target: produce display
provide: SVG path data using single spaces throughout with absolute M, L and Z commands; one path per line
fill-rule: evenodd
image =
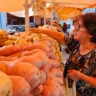
M 8 83 L 4 82 L 3 86 L 7 86 L 7 87 L 4 87 L 0 86 L 0 94 L 1 94 L 3 89 L 4 91 L 5 89 L 4 94 L 6 94 L 6 92 L 11 95 L 0 95 L 1 96 L 66 96 L 66 93 L 63 80 L 63 72 L 61 60 L 62 56 L 61 55 L 60 49 L 60 45 L 57 41 L 50 37 L 42 33 L 36 34 L 37 33 L 28 32 L 30 33 L 22 32 L 21 33 L 17 33 L 13 35 L 7 35 L 7 36 L 6 40 L 2 41 L 4 42 L 2 46 L 1 48 L 0 46 L 0 71 L 8 75 L 5 75 L 9 78 L 5 80 L 10 81 L 10 86 L 8 87 L 7 84 Z M 8 93 L 7 90 L 7 88 L 8 89 Z M 0 80 L 1 81 L 2 77 Z M 0 74 L 1 76 L 1 72 Z

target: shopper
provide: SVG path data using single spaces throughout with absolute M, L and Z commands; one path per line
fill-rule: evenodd
M 96 13 L 89 13 L 87 14 L 78 16 L 78 18 L 76 18 L 77 25 L 75 27 L 74 25 L 75 31 L 73 32 L 74 38 L 74 39 L 78 41 L 78 43 L 76 44 L 72 44 L 74 43 L 73 37 L 72 39 L 67 36 L 63 33 L 61 32 L 57 32 L 41 30 L 38 31 L 38 29 L 32 29 L 30 30 L 39 33 L 41 32 L 46 34 L 58 40 L 59 42 L 67 45 L 70 44 L 71 48 L 69 53 L 70 55 L 66 63 L 64 75 L 64 77 L 70 78 L 68 84 L 69 82 L 69 87 L 73 86 L 72 85 L 72 80 L 76 80 L 77 94 L 78 92 L 79 96 L 96 96 Z
M 64 21 L 63 26 L 63 30 L 66 34 L 67 30 L 67 25 Z

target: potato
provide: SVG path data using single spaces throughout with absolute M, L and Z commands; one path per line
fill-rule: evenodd
M 12 82 L 10 78 L 4 73 L 0 71 L 0 96 L 12 96 Z

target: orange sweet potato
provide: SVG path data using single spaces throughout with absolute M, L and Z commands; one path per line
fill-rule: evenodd
M 44 73 L 46 76 L 47 77 L 49 73 L 50 67 L 48 64 L 41 68 L 41 69 Z M 49 67 L 49 68 L 48 69 L 48 67 Z
M 44 84 L 47 78 L 47 77 L 44 71 L 40 70 L 40 75 L 41 73 L 40 78 L 41 84 Z
M 19 52 L 9 55 L 11 57 L 16 57 L 20 58 L 23 52 L 22 50 L 21 52 Z
M 61 63 L 58 61 L 53 59 L 49 59 L 49 64 L 50 62 L 51 66 L 56 68 L 61 67 Z
M 28 96 L 34 96 L 30 94 L 29 94 Z
M 19 76 L 10 76 L 11 82 L 12 80 L 13 90 L 13 95 L 11 96 L 26 96 L 30 94 L 31 90 L 31 88 L 27 81 L 23 78 Z
M 65 96 L 65 91 L 62 86 L 61 86 L 57 83 L 55 78 L 53 77 L 50 78 L 49 77 L 44 85 L 43 96 Z
M 49 37 L 50 36 L 46 36 L 44 37 L 39 41 L 47 41 L 51 43 L 52 45 L 53 41 L 53 38 Z
M 7 56 L 18 52 L 22 51 L 24 46 L 12 45 L 6 45 L 8 46 L 4 46 L 0 48 L 0 56 Z
M 35 44 L 31 44 L 27 46 L 24 47 L 24 51 L 28 51 L 29 49 L 29 51 L 35 49 L 40 49 L 46 52 L 49 52 L 50 50 L 47 45 L 39 43 Z
M 64 82 L 62 77 L 56 77 L 57 83 L 61 85 L 62 87 L 64 84 Z
M 49 51 L 51 52 L 48 52 L 47 56 L 51 59 L 52 59 L 56 60 L 56 56 L 54 52 L 53 51 Z
M 53 68 L 51 68 L 50 72 L 54 74 L 54 76 L 59 77 L 61 77 L 62 79 L 63 75 L 63 71 L 59 69 Z
M 52 80 L 47 80 L 47 84 L 44 85 L 43 94 L 43 96 L 59 96 L 60 92 L 59 94 L 59 85 L 55 82 Z
M 9 57 L 1 56 L 0 57 L 0 61 L 13 61 L 17 59 L 19 58 L 17 57 L 11 57 L 7 56 Z
M 33 90 L 32 94 L 35 96 L 36 96 L 40 95 L 43 91 L 43 86 L 44 85 L 40 84 Z
M 24 51 L 21 56 L 21 57 L 25 56 L 32 55 L 38 52 L 41 52 L 47 55 L 48 54 L 44 51 L 40 49 L 34 49 L 30 51 Z
M 0 61 L 0 71 L 2 71 L 9 75 L 13 75 L 20 76 L 27 80 L 27 81 L 30 85 L 31 86 L 31 90 L 35 89 L 38 85 L 40 82 L 41 84 L 40 75 L 40 70 L 39 72 L 38 68 L 36 68 L 33 64 L 29 63 L 19 62 L 12 62 L 4 61 Z
M 55 73 L 49 72 L 47 79 L 48 80 L 53 80 L 57 83 L 62 86 L 64 85 L 63 78 L 64 77 L 58 77 L 53 74 Z
M 39 71 L 33 64 L 21 62 L 16 62 L 18 63 L 13 64 L 15 63 L 11 64 L 13 63 L 9 64 L 8 65 L 8 74 L 11 75 L 22 76 L 26 81 L 27 79 L 27 81 L 30 85 L 31 86 L 31 90 L 33 90 L 37 87 L 40 82 L 40 72 Z M 14 65 L 12 66 L 10 68 L 10 65 Z
M 39 67 L 39 69 L 47 64 L 49 59 L 48 58 L 46 55 L 41 52 L 37 52 L 39 53 L 32 54 L 34 55 L 24 56 L 17 60 L 17 61 L 22 62 L 28 62 L 34 64 L 38 69 Z
M 7 61 L 0 61 L 0 71 L 5 72 L 3 73 L 7 73 L 8 69 L 8 66 L 7 66 L 9 62 Z
M 42 38 L 39 42 L 39 43 L 47 45 L 48 47 L 52 47 L 52 43 L 47 40 L 42 40 Z

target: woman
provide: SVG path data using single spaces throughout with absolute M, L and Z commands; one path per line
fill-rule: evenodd
M 45 30 L 31 29 L 33 31 L 37 33 L 39 33 L 41 32 L 46 34 L 54 38 L 61 43 L 66 44 L 67 44 L 70 50 L 69 55 L 70 53 L 70 55 L 67 61 L 64 74 L 65 78 L 67 76 L 69 82 L 69 87 L 73 86 L 72 85 L 72 80 L 76 80 L 77 94 L 78 92 L 79 96 L 96 96 L 96 13 L 87 13 L 89 14 L 82 15 L 77 18 L 76 17 L 77 24 L 78 25 L 74 26 L 75 30 L 73 33 L 74 37 L 74 39 L 71 39 L 68 37 L 63 33 L 62 32 L 58 33 L 51 31 Z M 67 75 L 65 73 L 68 71 Z M 76 44 L 75 42 L 76 39 Z M 67 67 L 67 71 L 66 69 Z

